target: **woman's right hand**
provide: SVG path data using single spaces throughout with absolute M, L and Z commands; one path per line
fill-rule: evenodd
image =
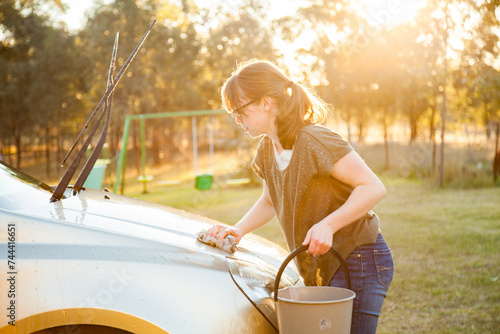
M 237 227 L 217 224 L 211 227 L 208 231 L 208 236 L 212 237 L 217 238 L 221 241 L 227 236 L 230 235 L 234 236 L 237 243 L 240 241 L 243 236 L 241 232 Z

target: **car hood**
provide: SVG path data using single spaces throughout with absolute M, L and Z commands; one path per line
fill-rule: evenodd
M 122 241 L 133 239 L 160 244 L 167 250 L 171 248 L 177 251 L 184 251 L 191 254 L 195 252 L 205 254 L 225 260 L 227 256 L 244 260 L 253 260 L 257 262 L 263 260 L 278 266 L 287 254 L 285 250 L 270 241 L 252 234 L 247 235 L 238 245 L 235 253 L 231 254 L 197 241 L 197 233 L 208 228 L 217 221 L 181 210 L 135 199 L 111 193 L 88 189 L 75 195 L 54 203 L 49 203 L 28 208 L 23 208 L 22 213 L 28 215 L 47 219 L 62 224 L 69 224 L 94 231 L 107 236 L 100 239 L 103 244 L 107 243 L 112 244 Z
M 15 211 L 26 223 L 23 229 L 27 235 L 36 235 L 37 247 L 23 247 L 25 258 L 37 258 L 42 253 L 48 260 L 90 260 L 96 263 L 107 263 L 107 261 L 132 262 L 141 264 L 193 266 L 227 273 L 238 288 L 276 330 L 277 322 L 274 302 L 271 296 L 277 271 L 288 253 L 276 244 L 252 234 L 246 235 L 237 246 L 233 254 L 197 241 L 198 232 L 210 228 L 216 221 L 180 210 L 111 193 L 88 189 L 57 202 L 41 201 L 32 202 L 32 205 Z M 290 264 L 282 276 L 280 287 L 302 283 L 294 265 Z M 37 223 L 29 223 L 32 217 L 37 217 Z

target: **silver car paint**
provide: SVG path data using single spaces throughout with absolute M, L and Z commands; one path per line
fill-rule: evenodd
M 110 309 L 143 319 L 171 333 L 275 333 L 275 331 L 239 290 L 230 277 L 226 263 L 227 253 L 200 243 L 196 239 L 196 234 L 199 230 L 208 228 L 214 221 L 181 211 L 132 199 L 122 196 L 90 190 L 86 190 L 77 195 L 55 203 L 37 205 L 17 211 L 0 210 L 0 243 L 7 243 L 5 230 L 7 223 L 15 223 L 18 232 L 16 255 L 18 271 L 17 290 L 17 319 L 21 319 L 40 313 L 54 310 L 76 308 Z M 287 253 L 274 244 L 256 236 L 248 235 L 242 241 L 237 252 L 232 257 L 247 261 L 269 263 L 278 266 Z M 4 267 L 6 252 L 3 246 L 0 260 Z M 0 309 L 6 310 L 6 299 L 2 297 Z M 6 285 L 2 287 L 2 296 L 6 295 Z

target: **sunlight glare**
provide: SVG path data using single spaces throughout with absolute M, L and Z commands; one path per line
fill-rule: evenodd
M 425 6 L 427 0 L 358 0 L 352 3 L 353 8 L 360 12 L 359 14 L 365 18 L 370 24 L 390 29 L 395 26 L 411 21 L 416 17 L 418 10 Z

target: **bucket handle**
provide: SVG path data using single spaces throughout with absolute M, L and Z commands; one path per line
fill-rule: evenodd
M 277 302 L 278 300 L 278 290 L 281 277 L 286 267 L 291 260 L 297 255 L 302 252 L 307 250 L 309 246 L 305 245 L 307 246 L 302 246 L 296 249 L 291 253 L 285 259 L 279 269 L 276 278 L 274 286 L 274 301 Z M 349 273 L 347 265 L 341 255 L 336 251 L 332 248 L 330 248 L 329 251 L 331 253 L 339 260 L 342 267 L 343 268 L 347 283 L 347 288 L 351 290 L 351 282 Z

